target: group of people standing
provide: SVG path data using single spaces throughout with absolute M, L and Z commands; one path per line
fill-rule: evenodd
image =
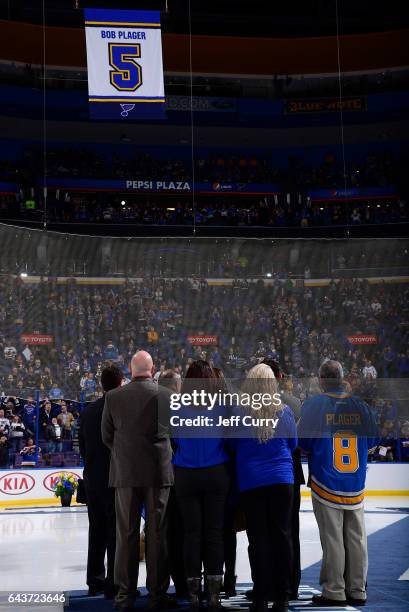
M 169 429 L 170 394 L 198 390 L 228 390 L 221 371 L 201 359 L 191 364 L 183 381 L 172 370 L 162 373 L 158 384 L 153 380 L 154 368 L 151 356 L 146 351 L 139 351 L 131 358 L 132 382 L 122 385 L 123 373 L 113 365 L 105 369 L 100 377 L 105 397 L 87 405 L 82 416 L 79 435 L 89 516 L 89 541 L 87 579 L 90 596 L 103 591 L 107 597 L 115 598 L 115 610 L 132 609 L 138 594 L 141 516 L 145 517 L 147 586 L 151 611 L 177 607 L 177 599 L 166 594 L 172 577 L 177 596 L 187 596 L 191 610 L 198 610 L 204 597 L 211 612 L 219 609 L 221 592 L 230 597 L 235 594 L 236 531 L 245 527 L 249 541 L 248 553 L 254 587 L 247 594 L 254 612 L 266 612 L 269 601 L 273 601 L 273 612 L 286 612 L 289 600 L 297 599 L 301 574 L 299 532 L 300 485 L 304 482 L 299 447 L 308 452 L 312 494 L 323 550 L 321 581 L 324 594 L 313 598 L 312 605 L 364 604 L 366 599 L 366 542 L 362 504 L 367 450 L 376 443 L 374 427 L 369 406 L 344 392 L 342 368 L 338 362 L 328 361 L 321 366 L 320 379 L 323 394 L 309 400 L 303 405 L 297 431 L 295 412 L 300 411 L 295 398 L 281 396 L 282 401 L 255 409 L 232 404 L 217 407 L 221 415 L 256 415 L 259 424 L 246 433 L 241 425 L 233 435 L 188 435 Z M 248 373 L 240 391 L 263 393 L 271 398 L 279 393 L 279 364 L 268 362 L 255 365 Z M 338 438 L 334 426 L 345 418 L 345 412 L 361 425 L 360 436 Z M 207 407 L 183 407 L 179 416 L 188 419 Z M 104 565 L 105 552 L 107 556 L 107 571 Z

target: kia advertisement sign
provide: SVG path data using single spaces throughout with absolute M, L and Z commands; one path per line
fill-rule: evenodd
M 9 472 L 0 477 L 0 492 L 6 495 L 15 496 L 20 496 L 28 493 L 34 488 L 35 484 L 35 479 L 29 474 L 22 472 Z
M 77 473 L 70 470 L 71 471 L 65 470 L 60 470 L 46 475 L 46 476 L 43 480 L 43 484 L 45 488 L 49 491 L 54 492 L 53 487 L 54 487 L 57 480 L 61 474 L 71 474 L 77 478 L 81 478 L 81 476 Z
M 213 335 L 191 335 L 189 336 L 188 337 L 188 341 L 191 345 L 202 346 L 216 346 L 218 343 L 218 337 Z
M 21 334 L 21 340 L 22 344 L 37 345 L 47 345 L 52 344 L 54 339 L 52 335 L 38 334 Z
M 24 505 L 28 501 L 33 504 L 40 503 L 52 504 L 59 503 L 52 489 L 59 475 L 64 472 L 74 474 L 75 477 L 82 478 L 83 469 L 78 466 L 75 471 L 67 469 L 56 471 L 56 468 L 50 469 L 28 469 L 23 471 L 13 470 L 0 470 L 0 506 L 18 506 L 20 500 Z
M 357 345 L 370 345 L 377 344 L 377 336 L 375 335 L 370 334 L 370 335 L 359 334 L 357 335 L 352 335 L 347 337 L 348 340 L 350 344 Z

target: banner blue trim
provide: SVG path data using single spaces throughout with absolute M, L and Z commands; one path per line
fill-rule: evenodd
M 126 23 L 133 23 L 132 27 L 139 27 L 135 24 L 159 24 L 160 28 L 160 11 L 136 10 L 122 10 L 100 9 L 96 9 L 84 8 L 84 16 L 85 22 L 91 21 L 98 22 L 102 25 L 111 24 L 117 24 L 120 26 Z M 86 25 L 88 27 L 87 22 Z
M 157 30 L 161 29 L 161 24 L 153 25 L 149 25 L 145 23 L 138 23 L 126 24 L 120 23 L 116 24 L 104 22 L 94 22 L 96 23 L 85 22 L 86 28 L 103 28 L 110 29 L 114 28 L 129 29 L 153 30 Z
M 135 95 L 131 96 L 122 95 L 119 97 L 118 95 L 118 102 L 125 100 L 134 102 L 137 101 L 145 102 L 149 102 L 153 100 L 160 100 L 164 102 L 165 100 L 164 96 L 154 96 L 150 97 L 136 96 Z M 101 102 L 108 101 L 112 102 L 112 99 L 116 96 L 110 95 L 112 96 L 105 96 L 93 95 L 91 97 L 91 101 L 100 100 Z
M 138 104 L 138 98 L 134 98 L 124 103 L 103 101 L 101 102 L 89 102 L 90 115 L 92 119 L 103 120 L 108 120 L 112 119 L 118 121 L 162 120 L 166 118 L 165 102 L 154 102 L 142 99 Z

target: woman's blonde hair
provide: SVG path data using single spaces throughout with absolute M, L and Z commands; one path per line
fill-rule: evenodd
M 259 398 L 262 395 L 270 395 L 270 400 L 269 405 L 262 405 L 258 410 L 251 406 L 242 407 L 248 414 L 260 419 L 270 419 L 275 418 L 278 411 L 281 410 L 281 406 L 277 406 L 273 396 L 279 392 L 278 382 L 271 367 L 263 363 L 256 365 L 248 371 L 247 376 L 243 383 L 241 390 L 241 395 L 248 394 L 252 397 L 256 394 Z M 259 442 L 264 443 L 274 437 L 275 431 L 271 425 L 262 425 L 255 428 Z

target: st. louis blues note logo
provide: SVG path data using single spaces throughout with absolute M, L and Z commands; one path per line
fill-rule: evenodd
M 135 108 L 135 104 L 120 104 L 120 105 L 122 109 L 121 115 L 123 118 L 127 118 L 129 114 L 129 112 L 133 110 Z

